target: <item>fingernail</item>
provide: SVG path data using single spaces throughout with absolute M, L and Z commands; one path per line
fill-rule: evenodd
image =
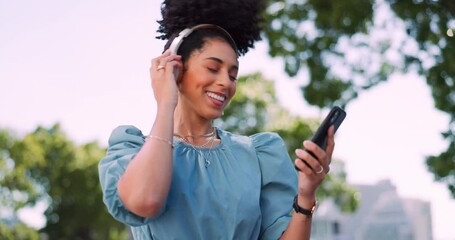
M 309 143 L 308 139 L 307 141 L 306 139 L 303 143 L 304 146 L 308 145 Z

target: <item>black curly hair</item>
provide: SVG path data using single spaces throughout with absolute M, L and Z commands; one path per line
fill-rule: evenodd
M 250 48 L 254 48 L 254 43 L 261 39 L 260 34 L 261 26 L 263 19 L 261 15 L 265 5 L 265 0 L 164 0 L 161 6 L 162 20 L 157 21 L 160 25 L 158 31 L 161 35 L 156 38 L 164 40 L 169 39 L 170 41 L 181 31 L 186 28 L 192 27 L 199 24 L 214 24 L 219 26 L 228 31 L 234 40 L 237 47 L 237 51 L 239 55 L 243 55 L 247 53 Z

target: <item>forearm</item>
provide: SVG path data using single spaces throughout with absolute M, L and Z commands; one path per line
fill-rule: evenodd
M 157 115 L 149 136 L 154 136 L 158 138 L 148 138 L 138 153 L 130 163 L 118 183 L 118 193 L 123 202 L 128 209 L 138 215 L 146 217 L 151 217 L 158 213 L 167 198 L 171 181 L 172 173 L 172 165 L 173 153 L 172 146 L 164 140 L 160 140 L 159 138 L 171 141 L 173 136 L 173 108 L 158 108 Z
M 287 228 L 283 234 L 280 239 L 283 240 L 310 240 L 312 221 L 312 217 L 297 212 L 293 212 L 291 220 Z M 315 202 L 315 198 L 305 198 L 298 196 L 298 205 L 303 208 L 310 209 L 314 206 Z

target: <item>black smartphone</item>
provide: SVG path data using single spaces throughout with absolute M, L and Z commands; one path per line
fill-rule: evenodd
M 328 131 L 329 127 L 333 125 L 334 127 L 334 131 L 335 133 L 345 118 L 346 116 L 346 112 L 338 106 L 334 106 L 328 114 L 312 137 L 311 140 L 315 143 L 321 148 L 325 150 L 326 146 L 327 146 L 328 136 Z M 306 151 L 309 153 L 314 157 L 316 158 L 314 154 L 309 151 Z M 311 166 L 304 161 L 303 161 L 305 164 L 311 168 Z M 296 167 L 296 168 L 299 172 L 301 170 Z
M 323 121 L 311 139 L 316 144 L 323 149 L 325 149 L 327 145 L 327 141 L 328 137 L 327 133 L 330 126 L 334 125 L 334 131 L 335 133 L 345 118 L 346 116 L 346 112 L 338 106 L 334 106 Z

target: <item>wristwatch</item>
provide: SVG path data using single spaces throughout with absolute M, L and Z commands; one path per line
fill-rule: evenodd
M 298 204 L 297 199 L 298 195 L 296 195 L 294 199 L 293 206 L 293 208 L 295 212 L 303 214 L 309 217 L 313 217 L 312 216 L 315 211 L 317 207 L 317 201 L 315 201 L 315 202 L 311 209 L 309 209 L 301 208 Z

